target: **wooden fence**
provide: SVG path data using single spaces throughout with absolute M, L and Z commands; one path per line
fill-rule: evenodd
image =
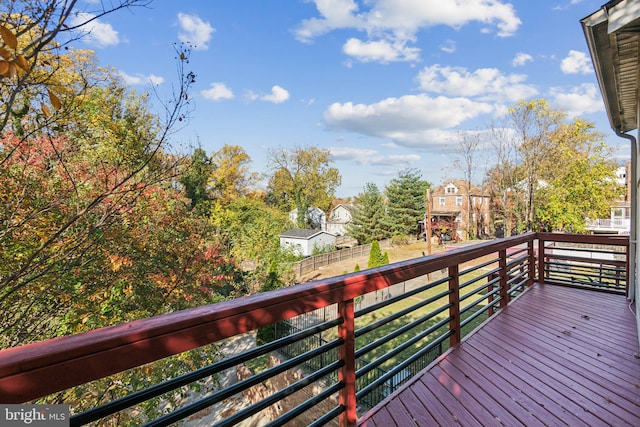
M 366 244 L 332 252 L 309 257 L 293 264 L 293 270 L 298 278 L 301 276 L 319 269 L 322 267 L 335 263 L 355 258 L 363 257 L 369 255 L 371 244 Z M 387 239 L 379 242 L 381 249 L 387 248 L 391 246 L 391 239 Z

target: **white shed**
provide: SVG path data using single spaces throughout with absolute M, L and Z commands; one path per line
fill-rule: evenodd
M 289 248 L 298 255 L 307 256 L 311 256 L 315 248 L 321 249 L 328 247 L 335 246 L 336 236 L 333 235 L 324 231 L 308 229 L 299 229 L 295 228 L 280 234 L 280 246 L 283 248 Z

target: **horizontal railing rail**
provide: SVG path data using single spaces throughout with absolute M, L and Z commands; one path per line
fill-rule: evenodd
M 258 330 L 264 332 L 278 324 L 303 325 L 272 336 L 263 343 L 237 355 L 213 361 L 210 365 L 141 390 L 130 390 L 128 395 L 83 411 L 72 406 L 72 425 L 81 425 L 130 411 L 141 402 L 179 391 L 195 382 L 220 375 L 226 370 L 270 359 L 268 363 L 230 385 L 209 387 L 191 400 L 155 418 L 139 415 L 138 424 L 165 425 L 193 416 L 213 405 L 224 405 L 232 398 L 243 395 L 244 403 L 216 422 L 220 425 L 231 425 L 270 410 L 271 425 L 282 425 L 298 418 L 312 426 L 338 422 L 342 425 L 354 425 L 358 416 L 376 404 L 429 364 L 446 349 L 459 343 L 463 335 L 500 309 L 535 281 L 551 271 L 552 262 L 583 262 L 585 257 L 557 253 L 559 243 L 578 243 L 602 246 L 590 248 L 589 256 L 602 252 L 610 256 L 608 246 L 621 248 L 614 257 L 627 257 L 628 238 L 592 239 L 588 236 L 561 236 L 543 233 L 529 233 L 324 280 L 311 282 L 224 302 L 0 351 L 0 403 L 19 403 L 31 401 L 167 357 Z M 596 275 L 608 284 L 611 276 L 625 284 L 627 276 L 618 260 L 602 264 Z M 271 381 L 275 384 L 269 393 L 256 393 L 257 388 L 266 388 Z M 536 266 L 536 250 L 546 261 Z M 285 381 L 280 377 L 290 372 L 292 377 Z M 318 309 L 326 313 L 323 318 L 317 317 Z M 614 268 L 605 275 L 606 265 Z
M 628 294 L 629 237 L 620 236 L 577 235 L 546 233 L 538 233 L 539 241 L 539 254 L 541 261 L 538 266 L 538 277 L 548 283 L 567 286 L 586 288 L 610 292 Z

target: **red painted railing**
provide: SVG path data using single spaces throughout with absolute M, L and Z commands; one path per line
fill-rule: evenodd
M 589 242 L 597 244 L 612 243 L 626 249 L 629 240 L 584 236 L 564 236 L 530 233 L 518 236 L 479 244 L 438 254 L 324 280 L 297 285 L 261 294 L 136 321 L 72 336 L 63 337 L 0 351 L 0 403 L 26 402 L 163 358 L 241 334 L 318 309 L 336 304 L 342 323 L 338 328 L 338 338 L 343 343 L 339 346 L 338 357 L 343 363 L 338 372 L 340 425 L 353 426 L 357 419 L 354 305 L 354 300 L 363 295 L 439 271 L 448 271 L 449 342 L 452 347 L 460 341 L 461 319 L 461 286 L 459 273 L 463 264 L 489 257 L 487 264 L 496 265 L 492 278 L 486 275 L 492 286 L 484 285 L 477 291 L 467 293 L 464 298 L 478 294 L 488 301 L 491 309 L 506 306 L 513 293 L 510 287 L 515 283 L 513 277 L 523 278 L 518 283 L 530 286 L 537 277 L 545 277 L 545 267 L 536 267 L 535 240 L 539 238 L 537 251 L 545 256 L 549 253 L 545 242 Z M 508 258 L 510 253 L 521 254 L 512 259 Z M 488 292 L 498 286 L 500 291 Z

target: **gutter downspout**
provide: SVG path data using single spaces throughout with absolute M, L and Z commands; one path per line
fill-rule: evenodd
M 631 219 L 630 224 L 629 259 L 630 261 L 628 282 L 629 288 L 629 300 L 636 301 L 636 288 L 637 284 L 636 279 L 637 264 L 636 259 L 638 239 L 637 233 L 638 209 L 637 203 L 638 197 L 638 176 L 637 172 L 638 148 L 637 139 L 632 135 L 626 134 L 614 129 L 617 136 L 629 140 L 631 144 L 631 174 L 630 181 L 631 185 L 630 192 Z

